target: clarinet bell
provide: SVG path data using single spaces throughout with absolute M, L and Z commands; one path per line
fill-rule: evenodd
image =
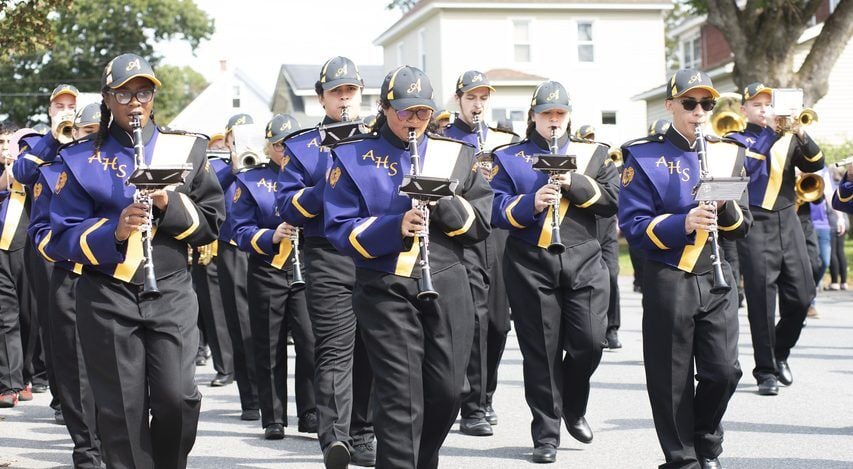
M 146 282 L 142 291 L 140 294 L 140 299 L 144 301 L 155 300 L 161 298 L 162 294 L 157 287 L 156 284 L 150 285 L 149 282 Z
M 290 284 L 291 291 L 298 291 L 304 289 L 306 285 L 301 269 L 297 266 L 294 266 L 293 274 L 293 278 Z
M 439 294 L 433 287 L 430 275 L 425 275 L 418 280 L 418 287 L 419 291 L 417 295 L 417 299 L 424 301 L 431 301 L 437 299 L 439 296 Z
M 731 290 L 730 285 L 726 281 L 724 277 L 723 273 L 721 269 L 717 270 L 715 268 L 714 279 L 714 283 L 710 291 L 714 294 L 722 294 L 727 292 Z
M 553 242 L 555 243 L 551 243 L 547 248 L 547 251 L 552 254 L 559 255 L 565 252 L 566 248 L 564 245 L 558 242 Z

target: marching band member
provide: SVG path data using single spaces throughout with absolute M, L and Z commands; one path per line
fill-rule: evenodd
M 560 443 L 560 419 L 564 419 L 571 436 L 583 443 L 591 443 L 593 434 L 585 418 L 590 387 L 590 378 L 600 362 L 605 336 L 609 285 L 608 274 L 596 236 L 595 215 L 610 216 L 615 213 L 618 193 L 618 178 L 614 165 L 605 163 L 609 158 L 606 146 L 590 143 L 570 142 L 569 132 L 571 105 L 568 93 L 560 83 L 549 81 L 538 85 L 531 103 L 526 139 L 519 143 L 499 148 L 495 153 L 493 221 L 498 227 L 510 230 L 504 258 L 504 276 L 523 361 L 525 395 L 533 416 L 531 431 L 534 444 L 532 461 L 542 463 L 556 462 L 556 449 Z M 532 156 L 549 152 L 551 140 L 557 139 L 557 154 L 575 154 L 578 171 L 559 175 L 559 189 L 549 182 L 549 177 L 531 168 Z M 546 249 L 554 239 L 551 227 L 554 207 L 559 207 L 558 222 L 560 238 L 566 249 L 562 255 L 552 254 Z
M 225 133 L 221 139 L 213 138 L 209 149 L 228 149 L 231 153 L 230 159 L 210 159 L 210 164 L 225 195 L 226 218 L 220 229 L 217 245 L 216 265 L 225 318 L 233 349 L 234 367 L 241 407 L 241 419 L 248 421 L 260 420 L 260 416 L 254 351 L 248 305 L 247 281 L 248 255 L 237 246 L 233 229 L 233 201 L 237 185 L 236 180 L 237 156 L 234 152 L 233 128 L 238 125 L 253 124 L 253 118 L 247 114 L 241 113 L 230 117 L 226 124 Z
M 848 164 L 846 173 L 839 184 L 837 189 L 832 198 L 832 207 L 837 210 L 848 213 L 853 213 L 853 164 Z
M 656 429 L 666 462 L 660 468 L 720 468 L 718 457 L 722 450 L 723 433 L 720 422 L 742 373 L 737 359 L 738 326 L 736 289 L 719 294 L 711 291 L 714 282 L 709 231 L 719 229 L 720 236 L 736 238 L 745 236 L 751 223 L 746 193 L 739 203 L 726 202 L 715 212 L 693 200 L 693 190 L 701 178 L 695 127 L 703 125 L 718 96 L 708 76 L 696 70 L 685 69 L 677 72 L 668 83 L 665 107 L 672 115 L 672 126 L 663 134 L 655 134 L 627 143 L 622 148 L 624 162 L 619 210 L 620 227 L 631 245 L 644 251 L 646 260 L 643 283 L 643 343 L 646 380 Z M 709 166 L 723 167 L 722 176 L 740 176 L 742 172 L 744 149 L 716 138 L 707 142 Z M 722 269 L 729 286 L 735 283 L 728 263 L 723 260 Z M 694 391 L 694 360 L 698 382 Z
M 185 467 L 187 456 L 195 440 L 201 397 L 194 383 L 195 370 L 194 359 L 198 341 L 197 304 L 187 267 L 187 248 L 213 242 L 224 214 L 222 193 L 205 160 L 206 140 L 190 135 L 164 132 L 150 118 L 159 81 L 150 65 L 139 55 L 125 53 L 108 62 L 101 78 L 102 96 L 100 129 L 96 136 L 61 150 L 62 167 L 52 192 L 50 257 L 85 265 L 76 287 L 78 331 L 96 407 L 104 461 L 108 467 Z M 188 163 L 193 166 L 185 181 L 173 190 L 159 190 L 149 195 L 153 208 L 134 201 L 134 188 L 124 184 L 136 166 L 131 121 L 140 119 L 145 163 L 176 165 Z M 149 209 L 153 211 L 153 257 L 160 298 L 143 300 L 143 243 L 139 228 L 149 220 Z
M 727 135 L 747 147 L 745 169 L 750 179 L 748 189 L 751 211 L 754 218 L 754 226 L 749 235 L 738 244 L 755 361 L 753 376 L 757 380 L 759 395 L 778 395 L 778 382 L 789 386 L 794 380 L 787 360 L 800 335 L 807 312 L 816 291 L 805 239 L 795 208 L 795 168 L 808 172 L 817 171 L 824 167 L 824 157 L 818 146 L 800 127 L 795 133 L 777 134 L 776 129 L 777 123 L 767 121 L 773 90 L 760 83 L 753 83 L 744 88 L 742 110 L 748 122 L 744 131 Z M 777 291 L 779 295 L 779 322 L 775 321 Z
M 509 308 L 504 287 L 501 262 L 508 234 L 506 230 L 493 230 L 485 241 L 465 248 L 465 266 L 468 274 L 476 311 L 474 337 L 467 373 L 470 391 L 462 397 L 460 431 L 465 434 L 476 436 L 488 436 L 494 434 L 491 425 L 497 424 L 497 417 L 492 405 L 492 399 L 497 383 L 497 370 L 510 328 Z M 458 76 L 454 99 L 460 111 L 452 125 L 446 128 L 444 135 L 449 138 L 461 141 L 475 147 L 478 152 L 491 152 L 494 148 L 520 140 L 515 134 L 489 127 L 483 119 L 487 112 L 491 93 L 495 91 L 484 73 L 472 70 Z M 491 178 L 490 171 L 481 169 L 481 173 L 487 180 Z
M 361 104 L 361 93 L 364 85 L 355 63 L 344 57 L 333 57 L 324 64 L 315 90 L 326 114 L 319 127 L 293 134 L 285 140 L 285 161 L 279 175 L 277 205 L 282 218 L 293 225 L 302 227 L 305 237 L 306 283 L 309 313 L 315 337 L 315 386 L 318 414 L 318 438 L 327 468 L 345 467 L 348 462 L 362 466 L 372 466 L 375 461 L 374 436 L 371 412 L 372 374 L 352 306 L 352 295 L 355 282 L 355 267 L 351 259 L 334 248 L 327 239 L 323 222 L 323 193 L 331 161 L 328 149 L 323 145 L 324 133 L 329 132 L 339 138 L 347 138 L 353 127 L 330 128 L 321 132 L 320 128 L 337 124 L 344 117 L 355 120 Z
M 301 272 L 296 272 L 295 258 L 300 254 L 293 248 L 292 238 L 299 235 L 294 228 L 281 220 L 275 207 L 278 174 L 284 162 L 284 147 L 281 142 L 288 133 L 299 129 L 298 123 L 289 115 L 276 115 L 266 126 L 267 141 L 265 151 L 270 160 L 253 167 L 246 168 L 237 174 L 237 185 L 232 200 L 233 229 L 238 246 L 249 255 L 247 277 L 248 304 L 253 342 L 262 425 L 266 439 L 282 439 L 287 421 L 287 331 L 291 330 L 296 349 L 296 371 L 298 428 L 299 432 L 316 432 L 316 408 L 312 376 L 314 372 L 314 340 L 307 309 L 304 287 L 292 283 Z
M 63 133 L 58 125 L 70 120 L 72 124 L 75 116 L 77 98 L 79 91 L 73 85 L 59 84 L 51 94 L 48 116 L 51 120 L 51 130 L 43 135 L 34 134 L 23 139 L 25 145 L 21 145 L 21 160 L 13 169 L 16 180 L 29 187 L 36 182 L 39 176 L 38 168 L 41 164 L 55 160 L 61 145 L 70 142 L 71 138 Z M 68 130 L 73 132 L 73 126 L 68 126 Z
M 52 390 L 58 399 L 61 406 L 60 414 L 74 445 L 71 457 L 76 468 L 101 468 L 100 443 L 96 424 L 95 404 L 83 360 L 82 347 L 78 339 L 77 327 L 76 290 L 77 280 L 82 272 L 82 265 L 50 257 L 50 203 L 63 166 L 55 159 L 39 166 L 39 178 L 32 188 L 33 199 L 28 233 L 32 243 L 45 260 L 53 265 L 48 286 L 48 325 L 50 345 L 45 349 L 51 352 L 50 360 L 55 378 Z M 101 115 L 99 103 L 92 103 L 77 111 L 72 131 L 73 140 L 78 141 L 99 132 Z
M 462 259 L 463 245 L 481 241 L 488 235 L 491 192 L 483 179 L 474 169 L 473 149 L 461 143 L 424 135 L 435 107 L 430 79 L 418 68 L 402 66 L 387 74 L 381 87 L 378 119 L 373 133 L 351 139 L 332 148 L 334 161 L 324 193 L 326 232 L 335 248 L 355 259 L 356 282 L 352 300 L 374 376 L 376 436 L 378 441 L 376 468 L 437 468 L 439 450 L 459 411 L 460 397 L 473 334 L 473 304 Z M 404 176 L 412 173 L 412 148 L 420 158 L 423 175 L 459 180 L 453 195 L 429 208 L 429 220 L 408 196 L 398 193 Z M 426 294 L 429 271 L 439 298 L 418 300 L 419 293 Z M 414 266 L 432 265 L 428 271 Z M 428 228 L 429 238 L 419 238 Z M 428 254 L 420 249 L 428 243 Z

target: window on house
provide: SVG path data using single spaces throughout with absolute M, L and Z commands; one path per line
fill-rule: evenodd
M 617 120 L 616 111 L 602 111 L 601 116 L 601 121 L 602 125 L 617 125 Z
M 240 87 L 239 85 L 235 85 L 234 87 L 233 85 L 232 102 L 232 107 L 235 108 L 239 108 L 240 106 Z
M 419 67 L 422 71 L 426 72 L 426 50 L 425 52 L 426 44 L 426 33 L 424 29 L 420 29 L 418 36 L 418 49 Z
M 702 61 L 701 52 L 701 46 L 700 37 L 697 36 L 687 40 L 681 41 L 680 46 L 682 68 L 701 68 Z
M 585 62 L 589 63 L 594 62 L 593 24 L 591 21 L 582 21 L 577 23 L 577 36 L 578 58 L 578 62 Z
M 513 20 L 513 36 L 514 58 L 515 62 L 531 62 L 530 30 L 530 20 Z

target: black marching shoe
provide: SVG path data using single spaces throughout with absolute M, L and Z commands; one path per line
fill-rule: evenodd
M 779 390 L 777 378 L 774 376 L 767 376 L 760 379 L 758 383 L 758 395 L 773 396 L 778 395 Z
M 274 423 L 265 428 L 264 434 L 264 438 L 268 440 L 278 440 L 283 439 L 285 435 L 284 428 L 282 424 Z
M 554 463 L 556 460 L 556 450 L 553 446 L 549 445 L 545 445 L 534 448 L 531 459 L 535 463 Z
M 700 469 L 722 469 L 722 466 L 718 458 L 709 458 L 699 457 Z
M 790 386 L 793 382 L 793 378 L 792 373 L 788 364 L 786 360 L 777 360 L 776 363 L 778 371 L 778 381 L 782 384 L 786 386 Z
M 234 374 L 229 374 L 217 373 L 213 380 L 211 381 L 210 386 L 213 387 L 221 387 L 233 383 L 234 379 Z
M 240 418 L 245 421 L 255 421 L 260 420 L 260 413 L 258 409 L 243 409 Z
M 571 436 L 581 443 L 588 444 L 593 441 L 593 433 L 584 417 L 579 417 L 571 421 L 567 418 L 566 422 L 567 428 Z
M 351 452 L 351 464 L 356 466 L 365 467 L 374 467 L 376 463 L 376 454 L 373 442 L 367 442 L 365 443 L 357 444 L 353 445 Z
M 31 386 L 31 392 L 34 393 L 45 393 L 49 390 L 49 386 L 48 384 L 40 383 L 33 383 Z
M 303 416 L 299 417 L 298 424 L 298 431 L 302 433 L 318 433 L 318 421 L 316 409 L 312 409 L 305 413 Z
M 612 328 L 614 329 L 608 329 L 606 333 L 606 344 L 608 349 L 618 349 L 623 348 L 618 336 L 618 329 Z
M 206 366 L 208 358 L 210 358 L 210 354 L 209 350 L 204 347 L 200 347 L 197 352 L 196 356 L 195 361 L 196 366 Z
M 487 404 L 485 407 L 485 418 L 488 423 L 493 426 L 498 425 L 498 416 L 493 408 L 492 404 Z
M 493 430 L 488 421 L 484 418 L 462 418 L 459 427 L 461 433 L 471 436 L 493 436 Z
M 334 441 L 325 448 L 323 452 L 324 463 L 325 469 L 346 469 L 350 461 L 350 453 L 347 447 L 347 445 L 339 441 Z
M 65 423 L 64 417 L 61 409 L 54 409 L 54 420 L 56 424 L 60 425 L 64 425 Z

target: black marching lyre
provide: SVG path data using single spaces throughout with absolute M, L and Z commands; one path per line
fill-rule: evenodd
M 408 139 L 411 163 L 410 174 L 404 177 L 399 189 L 400 193 L 408 196 L 415 201 L 417 209 L 423 214 L 424 222 L 424 227 L 422 231 L 416 234 L 419 245 L 418 264 L 421 270 L 421 276 L 418 282 L 418 290 L 417 299 L 422 300 L 433 300 L 439 297 L 439 293 L 433 288 L 429 258 L 429 204 L 445 197 L 452 197 L 459 180 L 424 176 L 420 175 L 420 157 L 418 153 L 416 133 L 414 129 L 409 129 Z
M 575 155 L 558 155 L 559 149 L 557 133 L 557 127 L 552 127 L 551 132 L 550 153 L 533 155 L 533 168 L 548 175 L 549 179 L 548 183 L 557 187 L 558 191 L 560 190 L 560 175 L 577 170 L 577 159 Z M 548 252 L 554 254 L 562 254 L 566 248 L 562 243 L 559 227 L 560 223 L 559 216 L 559 210 L 561 197 L 558 197 L 554 202 L 551 208 L 551 242 L 547 248 Z
M 141 300 L 159 299 L 162 295 L 157 286 L 153 256 L 152 238 L 153 216 L 153 204 L 151 198 L 151 193 L 169 186 L 183 183 L 187 175 L 192 168 L 191 164 L 186 163 L 174 166 L 150 166 L 145 163 L 145 150 L 142 138 L 142 130 L 140 114 L 133 114 L 130 121 L 134 151 L 134 158 L 135 168 L 125 184 L 135 186 L 134 202 L 143 204 L 147 206 L 146 222 L 138 228 L 142 236 L 144 263 L 144 278 L 143 289 L 140 295 Z

